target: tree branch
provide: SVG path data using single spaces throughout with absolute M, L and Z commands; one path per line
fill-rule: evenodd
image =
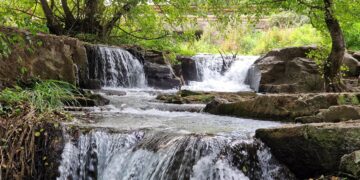
M 320 6 L 312 5 L 310 3 L 306 2 L 303 0 L 297 0 L 299 4 L 305 5 L 306 6 L 312 9 L 324 10 L 324 8 Z
M 61 0 L 62 7 L 64 11 L 65 15 L 65 18 L 68 23 L 72 23 L 76 20 L 75 19 L 73 15 L 72 12 L 71 12 L 67 2 L 67 0 Z
M 141 37 L 128 32 L 125 30 L 119 27 L 117 27 L 117 28 L 126 34 L 135 38 L 145 40 L 154 40 L 161 39 L 167 37 L 168 37 L 168 35 L 166 32 L 164 35 L 154 38 Z M 115 37 L 117 36 L 112 36 Z

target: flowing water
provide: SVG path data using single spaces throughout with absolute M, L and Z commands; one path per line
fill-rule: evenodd
M 112 47 L 94 46 L 92 47 L 87 47 L 88 56 L 89 62 L 89 77 L 92 79 L 97 79 L 101 81 L 102 85 L 106 86 L 117 87 L 146 87 L 146 80 L 144 71 L 143 66 L 140 61 L 127 51 L 123 49 Z
M 143 88 L 139 89 L 106 88 L 104 89 L 126 91 L 126 96 L 105 96 L 112 101 L 108 106 L 95 108 L 88 112 L 79 112 L 75 114 L 78 120 L 65 125 L 65 127 L 76 126 L 93 129 L 78 135 L 73 135 L 69 131 L 63 130 L 67 141 L 62 156 L 59 180 L 74 179 L 125 180 L 175 180 L 179 179 L 204 180 L 232 180 L 263 179 L 267 180 L 278 179 L 294 179 L 293 175 L 272 156 L 268 148 L 253 137 L 256 129 L 274 127 L 282 124 L 275 122 L 211 115 L 197 111 L 205 106 L 198 104 L 177 105 L 158 102 L 155 98 L 159 93 L 175 93 L 175 91 L 162 91 Z M 228 87 L 225 79 L 219 80 L 225 83 L 223 90 L 238 90 L 243 88 L 244 74 L 240 68 L 241 77 L 227 79 L 233 83 L 241 82 Z M 220 70 L 224 77 L 228 72 L 235 71 L 232 67 L 242 60 L 236 60 L 230 63 L 227 69 Z M 207 67 L 202 72 L 205 81 L 207 81 Z M 107 54 L 112 54 L 106 50 L 99 50 Z
M 198 91 L 212 91 L 227 92 L 246 91 L 250 91 L 252 90 L 249 85 L 245 83 L 246 78 L 248 73 L 248 70 L 258 57 L 259 56 L 233 56 L 223 55 L 200 54 L 193 57 L 194 61 L 195 60 L 197 72 L 197 77 L 202 81 L 190 81 L 188 85 L 182 88 L 186 89 Z

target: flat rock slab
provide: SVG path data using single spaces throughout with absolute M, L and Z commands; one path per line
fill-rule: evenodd
M 295 122 L 295 118 L 299 117 L 316 115 L 322 109 L 327 109 L 332 106 L 343 105 L 358 105 L 359 101 L 360 93 L 304 93 L 300 94 L 272 94 L 258 95 L 248 98 L 238 99 L 234 102 L 228 102 L 224 101 L 218 102 L 210 102 L 203 111 L 213 114 L 243 117 L 283 121 L 286 122 Z
M 360 120 L 352 121 L 338 123 L 316 123 L 304 125 L 287 125 L 278 128 L 264 129 L 258 129 L 256 132 L 256 138 L 258 138 L 270 147 L 271 151 L 276 158 L 283 163 L 294 173 L 300 178 L 304 178 L 315 177 L 324 174 L 324 175 L 335 174 L 338 172 L 341 158 L 344 155 L 360 149 Z

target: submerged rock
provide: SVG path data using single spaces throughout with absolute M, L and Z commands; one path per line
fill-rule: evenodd
M 335 174 L 338 172 L 341 159 L 343 155 L 350 153 L 356 150 L 360 149 L 360 121 L 352 121 L 354 122 L 332 123 L 325 123 L 302 125 L 287 125 L 279 128 L 265 129 L 258 129 L 256 132 L 256 137 L 263 141 L 266 145 L 270 147 L 271 151 L 276 158 L 285 165 L 300 178 L 305 178 L 314 177 L 322 175 Z
M 349 154 L 347 154 L 342 157 L 341 156 L 340 169 L 340 174 L 356 179 L 360 179 L 360 150 L 356 151 L 355 151 Z

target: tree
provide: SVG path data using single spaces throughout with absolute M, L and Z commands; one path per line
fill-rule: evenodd
M 122 17 L 141 2 L 141 0 L 115 1 L 109 1 L 110 4 L 106 5 L 105 4 L 104 0 L 75 0 L 73 1 L 63 0 L 56 2 L 53 0 L 40 0 L 40 3 L 47 21 L 47 25 L 51 33 L 58 34 L 68 34 L 72 35 L 80 33 L 85 33 L 96 34 L 102 37 L 106 37 L 109 35 L 116 24 Z M 107 11 L 112 11 L 111 16 L 108 16 Z
M 264 14 L 275 11 L 288 10 L 294 11 L 300 14 L 304 14 L 310 17 L 314 26 L 323 31 L 325 30 L 331 39 L 331 50 L 325 61 L 323 68 L 325 84 L 325 90 L 328 92 L 339 92 L 345 90 L 345 87 L 342 81 L 340 68 L 342 64 L 346 48 L 344 37 L 339 19 L 346 19 L 350 22 L 356 22 L 356 16 L 359 16 L 355 9 L 356 4 L 360 2 L 357 0 L 285 0 L 255 0 L 251 1 L 247 1 L 246 4 L 249 9 L 256 9 L 255 14 Z M 357 18 L 358 22 L 360 17 Z M 350 20 L 349 17 L 353 18 Z

